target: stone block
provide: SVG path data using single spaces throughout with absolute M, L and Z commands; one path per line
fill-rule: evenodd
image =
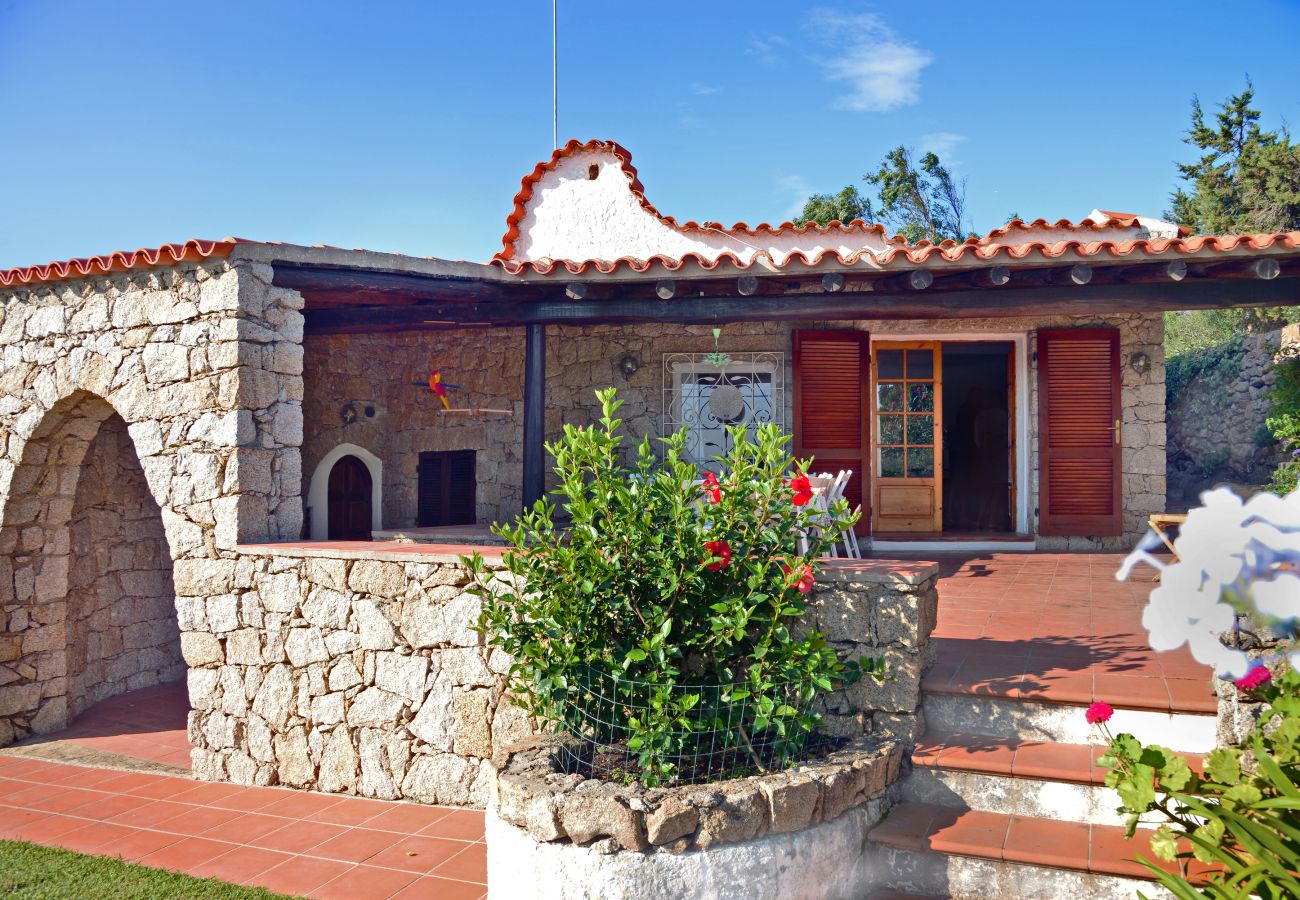
M 392 624 L 382 609 L 373 601 L 358 598 L 351 603 L 353 619 L 352 627 L 358 634 L 362 648 L 377 650 L 388 650 L 395 646 L 396 640 Z
M 352 564 L 348 577 L 348 585 L 351 590 L 383 599 L 400 599 L 404 596 L 405 580 L 402 564 L 370 560 L 358 560 Z
M 297 667 L 305 666 L 311 663 L 322 662 L 329 658 L 320 630 L 314 627 L 290 629 L 286 638 L 284 647 L 285 652 L 291 664 Z
M 289 730 L 286 734 L 274 736 L 275 757 L 277 762 L 277 775 L 281 783 L 296 786 L 304 786 L 310 784 L 315 778 L 315 769 L 310 759 L 306 734 L 302 727 L 298 726 Z
M 487 758 L 492 755 L 492 740 L 489 722 L 489 692 L 484 689 L 456 693 L 453 697 L 451 712 L 452 750 L 460 756 Z
M 403 656 L 394 652 L 380 652 L 375 654 L 375 685 L 388 691 L 405 697 L 413 703 L 418 703 L 424 698 L 429 669 L 429 659 L 421 656 Z
M 357 779 L 358 758 L 347 729 L 337 728 L 330 735 L 321 754 L 318 780 L 316 786 L 319 790 L 330 792 L 348 791 L 355 788 Z
M 699 822 L 699 813 L 695 808 L 673 797 L 669 797 L 652 812 L 646 816 L 647 840 L 654 845 L 668 844 L 680 838 L 692 836 Z
M 226 662 L 230 664 L 255 666 L 263 663 L 260 628 L 244 628 L 229 633 L 226 637 L 225 648 Z
M 354 698 L 347 712 L 347 723 L 351 726 L 395 727 L 406 704 L 402 697 L 376 687 L 372 687 L 363 691 Z
M 601 793 L 582 793 L 576 791 L 563 796 L 558 810 L 560 826 L 574 843 L 586 844 L 599 838 L 608 837 L 613 838 L 625 849 L 640 851 L 650 848 L 643 817 L 626 806 L 619 797 Z
M 783 833 L 797 831 L 807 826 L 814 820 L 821 796 L 821 788 L 818 782 L 810 776 L 796 773 L 779 780 L 767 778 L 760 781 L 759 786 L 764 794 L 770 809 L 769 833 Z
M 741 783 L 721 789 L 722 801 L 716 806 L 700 810 L 700 824 L 695 843 L 701 850 L 717 844 L 743 842 L 765 834 L 771 817 L 764 795 L 754 783 Z
M 218 665 L 224 662 L 224 654 L 221 642 L 214 634 L 203 632 L 182 632 L 180 636 L 182 655 L 188 665 L 194 667 Z

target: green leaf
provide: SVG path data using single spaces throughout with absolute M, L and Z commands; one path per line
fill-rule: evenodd
M 638 662 L 646 659 L 647 655 L 645 651 L 639 648 L 634 648 L 627 653 L 625 658 L 627 662 Z
M 1233 748 L 1218 748 L 1210 751 L 1206 758 L 1205 769 L 1207 775 L 1220 784 L 1230 785 L 1239 781 L 1241 777 L 1239 761 L 1241 756 L 1241 751 Z
M 1171 862 L 1175 860 L 1177 852 L 1177 840 L 1171 828 L 1166 824 L 1162 824 L 1152 835 L 1150 839 L 1150 845 L 1153 853 L 1159 858 L 1167 862 Z

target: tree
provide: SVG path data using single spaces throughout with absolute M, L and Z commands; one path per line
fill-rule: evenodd
M 1196 162 L 1178 165 L 1180 178 L 1188 184 L 1174 189 L 1167 217 L 1201 234 L 1228 234 L 1300 230 L 1300 144 L 1294 143 L 1285 124 L 1274 131 L 1260 130 L 1260 112 L 1252 106 L 1255 91 L 1249 80 L 1244 91 L 1225 100 L 1210 123 L 1198 99 L 1193 99 L 1191 125 L 1183 141 L 1202 152 Z M 1275 307 L 1258 309 L 1203 310 L 1166 313 L 1166 356 L 1173 356 L 1190 350 L 1225 342 L 1238 333 L 1300 320 L 1299 307 Z
M 836 194 L 813 194 L 795 221 L 800 224 L 811 221 L 824 225 L 833 220 L 846 221 L 857 218 L 881 222 L 906 239 L 913 242 L 924 239 L 936 242 L 948 239 L 963 240 L 969 235 L 965 225 L 965 180 L 956 181 L 934 152 L 926 152 L 917 165 L 909 149 L 901 145 L 886 155 L 875 174 L 866 174 L 862 179 L 876 190 L 876 198 L 864 197 L 855 186 L 849 185 Z
M 1195 163 L 1178 165 L 1180 176 L 1191 188 L 1178 187 L 1171 196 L 1172 207 L 1168 215 L 1200 234 L 1220 234 L 1300 230 L 1300 144 L 1293 143 L 1285 125 L 1274 131 L 1263 132 L 1259 127 L 1260 112 L 1251 106 L 1254 96 L 1253 86 L 1249 81 L 1245 90 L 1225 101 L 1211 126 L 1198 99 L 1192 99 L 1192 125 L 1183 141 L 1203 152 Z

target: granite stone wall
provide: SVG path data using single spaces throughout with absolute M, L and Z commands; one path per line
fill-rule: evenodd
M 0 291 L 0 744 L 60 728 L 99 691 L 132 687 L 175 670 L 152 652 L 168 646 L 161 611 L 175 601 L 164 575 L 168 560 L 233 558 L 238 541 L 295 538 L 301 529 L 299 446 L 301 441 L 302 297 L 272 286 L 269 266 L 213 259 L 202 262 Z M 88 455 L 109 420 L 102 447 L 113 444 L 118 472 L 138 469 L 133 489 L 146 486 L 152 505 L 137 496 L 131 512 L 140 554 L 102 553 L 97 540 L 121 537 L 95 498 L 108 471 L 98 452 Z M 108 679 L 106 688 L 90 688 L 98 673 Z M 89 471 L 79 511 L 78 489 Z M 131 673 L 130 657 L 142 668 Z
M 503 692 L 510 660 L 474 630 L 481 604 L 468 590 L 469 573 L 456 558 L 427 552 L 347 551 L 262 545 L 245 547 L 239 560 L 178 560 L 175 570 L 192 709 L 189 728 L 197 777 L 248 784 L 277 784 L 373 797 L 481 807 L 487 802 L 493 753 L 533 732 L 534 726 Z M 864 682 L 828 699 L 827 728 L 845 736 L 877 734 L 911 742 L 924 729 L 918 718 L 920 674 L 929 658 L 937 601 L 932 564 L 861 563 L 823 572 L 809 617 L 847 657 L 884 656 L 892 675 L 883 685 Z
M 1168 450 L 1168 473 L 1171 497 L 1183 505 L 1196 505 L 1200 493 L 1224 482 L 1254 487 L 1266 484 L 1283 457 L 1283 451 L 1269 434 L 1265 423 L 1273 404 L 1271 394 L 1276 382 L 1275 362 L 1300 354 L 1300 324 L 1245 337 L 1235 365 L 1205 373 L 1186 384 L 1176 395 L 1168 398 L 1169 445 Z
M 115 414 L 105 421 L 88 448 L 78 481 L 72 517 L 69 577 L 66 673 L 69 679 L 68 712 L 73 716 L 109 696 L 185 677 L 175 610 L 171 559 L 158 505 L 149 491 L 124 421 Z
M 343 442 L 359 445 L 380 457 L 384 466 L 384 527 L 407 528 L 416 524 L 416 464 L 420 450 L 476 449 L 479 469 L 477 507 L 479 522 L 505 521 L 518 513 L 521 494 L 523 335 L 521 329 L 482 329 L 400 335 L 338 335 L 306 338 L 304 491 L 314 468 L 331 449 Z M 1028 384 L 1030 429 L 1028 434 L 1030 531 L 1037 531 L 1037 329 L 1045 327 L 1116 326 L 1121 335 L 1124 536 L 1116 538 L 1040 538 L 1040 546 L 1053 549 L 1128 548 L 1145 532 L 1147 514 L 1165 510 L 1165 448 L 1163 322 L 1161 315 L 1132 313 L 1095 317 L 1072 316 L 818 323 L 739 323 L 724 326 L 720 346 L 726 352 L 775 352 L 785 354 L 783 424 L 792 430 L 793 381 L 790 334 L 795 328 L 856 327 L 881 338 L 952 335 L 978 340 L 982 334 L 1027 334 L 1029 361 Z M 659 436 L 664 432 L 665 386 L 664 353 L 707 353 L 715 347 L 710 326 L 635 325 L 547 328 L 546 434 L 556 439 L 565 423 L 584 424 L 598 417 L 595 389 L 616 386 L 625 404 L 620 412 L 630 437 Z M 509 414 L 444 414 L 435 396 L 422 384 L 433 367 L 462 389 L 451 393 L 454 406 L 510 410 Z M 1152 365 L 1144 374 L 1127 364 L 1137 351 L 1146 353 Z M 641 365 L 629 378 L 620 371 L 618 362 L 627 355 Z M 349 404 L 358 415 L 345 425 L 341 412 Z

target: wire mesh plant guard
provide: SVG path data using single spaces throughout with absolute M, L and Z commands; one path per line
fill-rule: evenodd
M 568 770 L 589 777 L 618 781 L 635 781 L 647 774 L 644 770 L 653 742 L 674 751 L 655 756 L 653 779 L 661 784 L 691 784 L 787 768 L 821 747 L 826 738 L 812 730 L 813 696 L 793 684 L 781 685 L 757 698 L 746 681 L 723 685 L 666 684 L 637 680 L 586 668 L 571 687 L 562 708 L 562 728 L 574 741 L 563 746 Z M 656 733 L 636 734 L 635 727 L 650 712 L 675 707 L 679 712 L 668 729 Z M 749 734 L 744 724 L 765 721 L 768 726 Z

